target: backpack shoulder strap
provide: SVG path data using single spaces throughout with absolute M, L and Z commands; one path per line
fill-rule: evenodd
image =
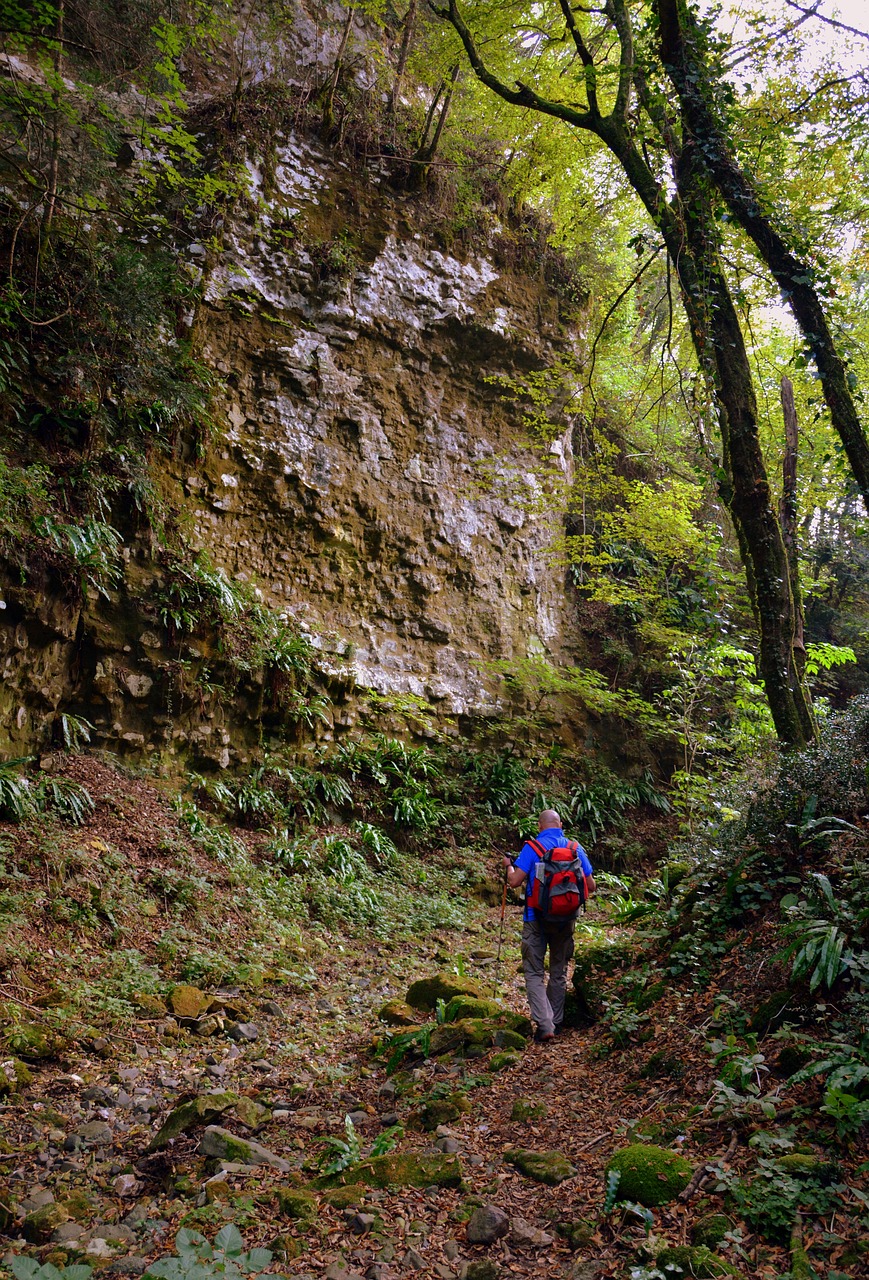
M 539 841 L 532 837 L 524 842 L 531 846 L 541 859 L 544 859 L 548 851 L 545 849 Z

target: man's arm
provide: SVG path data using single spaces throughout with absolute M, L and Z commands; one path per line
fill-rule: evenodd
M 524 883 L 527 878 L 527 873 L 514 865 L 512 860 L 508 855 L 504 855 L 504 859 L 506 870 L 507 881 L 511 888 L 518 888 Z

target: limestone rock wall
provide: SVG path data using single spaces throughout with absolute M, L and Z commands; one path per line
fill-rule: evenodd
M 498 683 L 484 671 L 485 661 L 544 650 L 557 662 L 569 657 L 570 604 L 550 545 L 563 529 L 560 513 L 540 489 L 517 409 L 489 379 L 544 367 L 570 339 L 554 296 L 540 278 L 499 266 L 495 240 L 469 251 L 451 248 L 433 231 L 423 203 L 391 190 L 387 176 L 363 178 L 308 137 L 279 137 L 269 164 L 249 160 L 252 199 L 226 228 L 220 255 L 194 243 L 183 251 L 202 275 L 202 302 L 187 318 L 204 359 L 218 375 L 214 424 L 204 458 L 164 464 L 163 483 L 182 500 L 191 541 L 232 577 L 255 583 L 269 604 L 295 617 L 323 651 L 324 668 L 343 672 L 330 735 L 355 723 L 360 693 L 417 694 L 445 716 L 489 715 L 497 706 Z M 19 750 L 45 745 L 49 725 L 64 708 L 89 717 L 104 745 L 227 765 L 247 760 L 256 742 L 253 688 L 228 700 L 185 689 L 184 668 L 203 659 L 202 643 L 172 650 L 147 601 L 160 576 L 145 537 L 130 535 L 123 584 L 104 601 L 91 593 L 84 609 L 38 619 L 13 584 L 7 593 L 10 619 L 0 650 L 4 747 Z M 557 472 L 570 474 L 568 439 L 552 450 Z M 494 488 L 481 484 L 482 468 L 497 478 Z M 65 585 L 46 580 L 48 601 Z

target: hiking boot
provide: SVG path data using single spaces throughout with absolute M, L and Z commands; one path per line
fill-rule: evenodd
M 534 1040 L 538 1043 L 547 1043 L 552 1042 L 555 1038 L 555 1032 L 544 1031 L 538 1028 L 534 1036 Z

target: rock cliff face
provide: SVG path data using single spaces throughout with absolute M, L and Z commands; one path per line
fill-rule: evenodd
M 187 320 L 219 383 L 213 429 L 203 459 L 165 465 L 164 484 L 182 492 L 191 540 L 231 577 L 255 583 L 267 604 L 294 617 L 323 651 L 324 667 L 344 671 L 332 732 L 354 723 L 360 690 L 418 696 L 449 717 L 490 714 L 498 688 L 481 664 L 542 650 L 561 660 L 569 605 L 550 548 L 563 523 L 531 470 L 535 459 L 524 440 L 520 411 L 490 380 L 546 366 L 568 339 L 555 296 L 542 280 L 499 264 L 496 239 L 471 253 L 449 249 L 427 229 L 424 203 L 393 193 L 386 178 L 364 178 L 308 138 L 280 137 L 267 166 L 249 161 L 253 199 L 226 228 L 220 255 L 195 244 L 185 251 L 202 273 L 202 300 Z M 16 604 L 1 658 L 6 747 L 26 750 L 45 742 L 46 726 L 64 708 L 88 716 L 103 743 L 228 764 L 247 759 L 254 741 L 251 689 L 230 700 L 178 697 L 178 663 L 199 661 L 203 646 L 170 652 L 152 611 L 139 606 L 160 576 L 146 544 L 131 536 L 123 584 L 105 600 L 91 598 L 82 612 L 54 607 L 59 584 L 46 581 L 38 617 Z M 556 474 L 570 472 L 567 440 L 552 450 Z

